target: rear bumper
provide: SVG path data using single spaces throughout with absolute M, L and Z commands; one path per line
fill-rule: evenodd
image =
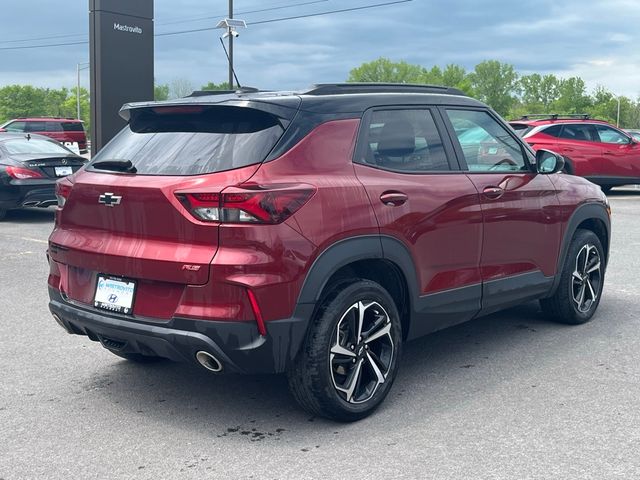
M 14 180 L 8 185 L 0 185 L 0 209 L 11 209 L 32 206 L 47 207 L 57 204 L 55 193 L 55 186 L 57 179 L 45 179 L 41 180 Z
M 215 356 L 223 366 L 223 371 L 238 373 L 283 373 L 297 353 L 305 333 L 307 324 L 306 319 L 313 309 L 312 305 L 299 307 L 294 318 L 267 322 L 267 336 L 259 336 L 255 322 L 229 322 L 175 318 L 168 322 L 141 321 L 122 315 L 102 311 L 72 303 L 63 298 L 58 290 L 49 287 L 50 300 L 49 309 L 69 333 L 88 336 L 92 340 L 101 342 L 105 348 L 123 353 L 135 353 L 162 357 L 177 361 L 198 364 L 195 358 L 197 352 L 203 350 Z

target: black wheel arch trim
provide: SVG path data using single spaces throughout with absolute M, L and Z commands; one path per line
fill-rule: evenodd
M 609 255 L 611 231 L 611 224 L 609 214 L 604 203 L 596 202 L 590 202 L 581 205 L 574 211 L 567 224 L 561 243 L 560 252 L 557 263 L 555 278 L 551 289 L 548 296 L 553 295 L 558 287 L 560 281 L 562 269 L 564 266 L 570 245 L 574 235 L 578 228 L 584 221 L 593 220 L 597 220 L 602 221 L 605 226 L 606 234 L 606 244 L 602 246 L 605 250 L 605 270 L 608 263 Z
M 407 247 L 398 240 L 391 236 L 371 234 L 348 238 L 340 240 L 326 248 L 315 260 L 309 270 L 298 298 L 298 304 L 315 303 L 320 300 L 322 292 L 328 281 L 338 270 L 352 263 L 362 260 L 375 259 L 386 260 L 396 265 L 402 272 L 407 282 L 411 298 L 418 298 L 417 275 L 415 264 Z

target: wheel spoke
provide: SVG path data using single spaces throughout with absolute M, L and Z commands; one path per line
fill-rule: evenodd
M 387 323 L 382 326 L 383 327 L 376 332 L 369 335 L 364 341 L 367 344 L 372 342 L 386 335 L 389 335 L 391 330 L 391 323 Z
M 357 331 L 356 342 L 359 342 L 362 336 L 362 332 L 364 320 L 364 316 L 367 309 L 371 304 L 365 306 L 363 302 L 359 301 L 357 305 L 357 311 L 358 315 L 357 322 Z
M 355 357 L 356 355 L 354 352 L 336 343 L 331 349 L 331 353 L 348 357 Z
M 588 288 L 591 296 L 591 300 L 594 301 L 596 300 L 596 294 L 591 284 L 590 278 L 586 280 L 586 285 Z
M 600 261 L 596 261 L 598 262 L 596 263 L 585 272 L 588 274 L 595 272 L 600 270 Z
M 346 394 L 346 399 L 349 403 L 352 398 L 357 385 L 359 381 L 361 375 L 363 359 L 360 359 L 356 365 L 352 370 L 350 374 L 348 382 L 348 387 L 346 388 L 336 387 L 340 390 Z
M 584 262 L 583 273 L 586 273 L 587 271 L 589 259 L 589 255 L 591 250 L 591 246 L 589 245 L 585 245 L 586 249 Z
M 386 379 L 384 375 L 377 364 L 377 363 L 369 352 L 367 352 L 366 355 L 367 359 L 377 378 L 377 381 L 378 385 L 384 383 Z
M 578 271 L 577 272 L 577 268 L 573 273 L 572 275 L 575 281 L 580 282 L 582 281 L 582 277 Z
M 582 284 L 579 291 L 578 296 L 578 298 L 573 297 L 577 304 L 580 310 L 583 304 L 586 290 L 586 285 Z

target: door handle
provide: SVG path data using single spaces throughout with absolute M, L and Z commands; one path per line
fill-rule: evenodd
M 483 192 L 484 196 L 490 199 L 497 199 L 501 197 L 504 193 L 504 189 L 503 189 L 499 187 L 492 186 L 488 186 L 483 189 Z
M 400 206 L 404 204 L 408 200 L 408 196 L 401 192 L 393 191 L 391 192 L 385 192 L 381 194 L 380 199 L 385 205 L 390 206 Z
M 565 152 L 571 152 L 575 150 L 572 148 L 566 147 L 561 148 L 561 150 Z

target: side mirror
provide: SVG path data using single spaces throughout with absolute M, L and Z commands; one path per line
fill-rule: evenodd
M 564 157 L 549 150 L 540 149 L 536 153 L 536 164 L 537 172 L 541 174 L 551 174 L 559 172 L 563 169 L 565 164 Z

